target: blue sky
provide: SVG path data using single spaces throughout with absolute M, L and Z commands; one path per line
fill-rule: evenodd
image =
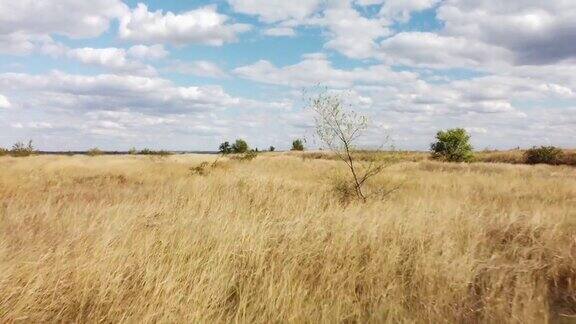
M 305 0 L 294 2 L 275 0 L 168 1 L 76 0 L 38 0 L 23 2 L 0 0 L 0 146 L 9 147 L 13 142 L 31 139 L 43 150 L 80 150 L 95 147 L 114 151 L 146 147 L 185 150 L 214 150 L 220 142 L 241 137 L 256 147 L 288 148 L 294 138 L 306 137 L 311 147 L 315 147 L 312 112 L 303 105 L 302 90 L 323 84 L 369 118 L 371 127 L 359 144 L 366 147 L 393 144 L 396 148 L 426 150 L 438 129 L 465 127 L 471 134 L 476 149 L 524 147 L 549 144 L 576 148 L 576 5 L 565 1 L 510 0 L 505 3 L 495 0 Z

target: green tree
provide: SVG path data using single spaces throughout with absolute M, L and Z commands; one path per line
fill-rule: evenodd
M 269 149 L 270 152 L 274 152 L 275 151 L 275 147 L 274 146 L 270 146 Z
M 234 144 L 232 144 L 231 148 L 233 153 L 239 154 L 241 153 L 245 153 L 249 151 L 249 147 L 246 141 L 242 139 L 237 139 Z
M 304 151 L 304 143 L 302 139 L 297 139 L 292 142 L 292 146 L 291 150 L 294 151 Z
M 229 142 L 228 141 L 224 141 L 226 142 L 221 143 L 219 147 L 219 152 L 222 154 L 228 154 L 232 153 L 232 148 Z
M 436 137 L 437 141 L 431 144 L 432 157 L 435 159 L 440 159 L 451 162 L 468 162 L 472 160 L 473 156 L 472 147 L 469 141 L 471 136 L 462 128 L 456 128 L 437 132 Z

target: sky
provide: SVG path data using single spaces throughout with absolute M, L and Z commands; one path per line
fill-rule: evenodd
M 243 138 L 254 147 L 288 149 L 295 138 L 306 138 L 308 147 L 315 148 L 320 144 L 314 139 L 314 114 L 306 107 L 305 94 L 322 85 L 335 95 L 342 95 L 349 107 L 369 118 L 369 129 L 358 145 L 369 148 L 392 145 L 399 150 L 427 150 L 438 130 L 459 127 L 469 130 L 475 149 L 504 149 L 542 145 L 576 148 L 576 1 L 572 0 L 227 0 L 210 1 L 158 0 L 139 1 L 127 0 L 0 0 L 0 147 L 10 147 L 13 142 L 32 140 L 40 150 L 83 150 L 95 147 L 106 150 L 151 149 L 186 150 L 216 150 L 220 142 Z

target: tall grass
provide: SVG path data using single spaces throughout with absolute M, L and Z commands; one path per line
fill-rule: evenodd
M 482 163 L 463 165 L 425 161 L 397 163 L 376 178 L 373 187 L 403 186 L 387 199 L 343 205 L 333 189 L 334 179 L 346 174 L 337 161 L 318 159 L 311 160 L 284 154 L 271 154 L 246 162 L 223 159 L 206 176 L 191 172 L 190 168 L 213 157 L 186 155 L 154 159 L 144 156 L 104 156 L 100 158 L 37 156 L 21 159 L 0 157 L 0 322 L 420 322 L 512 322 L 535 323 L 570 320 L 576 313 L 576 169 L 563 166 L 488 165 Z

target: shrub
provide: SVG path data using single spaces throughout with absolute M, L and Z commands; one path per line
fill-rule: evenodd
M 98 148 L 91 148 L 93 149 L 88 150 L 87 155 L 90 156 L 95 156 L 102 155 L 105 153 Z
M 304 144 L 303 140 L 299 139 L 297 139 L 292 142 L 292 146 L 291 150 L 294 151 L 304 151 Z
M 472 147 L 470 143 L 469 144 L 470 137 L 464 129 L 460 128 L 450 129 L 446 131 L 439 131 L 436 136 L 437 141 L 431 144 L 432 158 L 436 159 L 440 159 L 451 162 L 468 162 L 472 160 L 473 156 Z
M 251 161 L 257 157 L 258 153 L 257 151 L 252 150 L 248 152 L 243 156 L 243 160 Z
M 219 147 L 219 152 L 222 154 L 228 154 L 232 153 L 232 148 L 229 142 L 228 141 L 224 141 L 226 142 L 221 143 Z
M 332 189 L 339 201 L 343 206 L 347 206 L 352 202 L 356 195 L 356 191 L 353 184 L 352 185 L 348 179 L 338 177 L 333 179 Z
M 138 152 L 136 148 L 132 147 L 128 152 L 128 154 L 132 155 L 136 155 Z
M 274 152 L 275 151 L 275 147 L 274 146 L 270 146 L 269 149 L 270 152 Z
M 203 176 L 207 174 L 208 172 L 209 163 L 207 162 L 203 162 L 198 165 L 193 167 L 192 167 L 189 169 L 193 175 L 199 175 Z
M 0 156 L 4 156 L 9 154 L 9 151 L 7 149 L 1 148 L 0 149 Z
M 146 148 L 142 150 L 137 154 L 146 155 L 156 155 L 164 157 L 165 156 L 171 155 L 171 153 L 169 151 L 163 150 L 156 151 Z
M 559 148 L 552 146 L 543 146 L 539 147 L 534 147 L 526 151 L 524 156 L 526 164 L 550 164 L 555 165 L 560 164 L 563 157 L 563 151 Z
M 234 156 L 230 159 L 241 161 L 250 161 L 256 158 L 258 154 L 256 151 L 252 150 L 249 151 L 244 154 L 235 156 Z
M 35 150 L 32 144 L 32 140 L 30 140 L 26 146 L 23 142 L 18 142 L 13 145 L 11 150 L 10 153 L 12 156 L 19 157 L 24 157 L 29 156 L 35 153 Z
M 237 139 L 233 145 L 231 147 L 233 153 L 240 154 L 245 153 L 249 151 L 249 147 L 247 143 L 247 142 L 241 139 Z

